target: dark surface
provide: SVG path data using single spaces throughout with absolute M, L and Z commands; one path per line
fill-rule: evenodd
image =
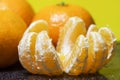
M 10 67 L 7 69 L 5 69 L 1 70 L 0 75 L 0 80 L 75 80 L 73 79 L 78 80 L 109 80 L 107 78 L 102 75 L 98 74 L 99 73 L 93 74 L 76 76 L 69 76 L 65 74 L 64 74 L 60 76 L 56 76 L 52 77 L 41 75 L 42 76 L 38 75 L 35 75 L 31 74 L 24 69 L 23 70 L 22 66 L 18 63 L 16 64 L 15 65 Z
M 60 76 L 56 76 L 52 77 L 41 75 L 35 75 L 31 74 L 24 69 L 23 68 L 20 64 L 19 62 L 16 64 L 8 68 L 4 69 L 0 69 L 0 80 L 120 80 L 120 43 L 117 43 L 116 51 L 116 55 L 113 57 L 112 61 L 103 68 L 99 73 L 86 75 L 74 76 L 69 76 L 65 74 L 64 74 Z

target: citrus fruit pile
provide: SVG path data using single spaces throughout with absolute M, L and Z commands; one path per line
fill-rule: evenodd
M 63 73 L 64 72 L 70 75 L 76 75 L 83 74 L 94 73 L 100 70 L 103 66 L 109 62 L 114 53 L 116 38 L 114 34 L 109 28 L 105 27 L 99 29 L 95 26 L 97 25 L 90 25 L 87 32 L 84 21 L 80 18 L 75 16 L 76 17 L 70 17 L 67 21 L 64 26 L 60 31 L 59 37 L 58 40 L 56 48 L 52 43 L 52 38 L 50 38 L 48 31 L 49 30 L 47 21 L 43 20 L 37 20 L 32 23 L 31 24 L 24 33 L 24 34 L 18 46 L 19 58 L 20 61 L 24 68 L 28 70 L 30 72 L 34 74 L 56 75 L 59 75 Z

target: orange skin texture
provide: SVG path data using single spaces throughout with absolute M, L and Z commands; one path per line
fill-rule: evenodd
M 28 26 L 30 24 L 34 15 L 34 12 L 32 8 L 29 3 L 25 0 L 0 0 L 0 9 L 6 9 L 11 11 L 22 17 L 22 18 L 26 23 Z
M 83 7 L 72 5 L 54 5 L 52 6 L 51 6 L 44 8 L 36 15 L 35 16 L 33 19 L 33 21 L 40 19 L 43 19 L 47 21 L 49 26 L 49 35 L 53 40 L 53 44 L 56 45 L 58 40 L 60 30 L 64 25 L 66 21 L 67 21 L 69 17 L 76 16 L 77 16 L 83 19 L 85 23 L 87 30 L 90 24 L 94 24 L 94 21 L 92 17 L 89 12 L 82 8 Z
M 17 15 L 12 13 L 12 12 L 4 10 L 5 11 L 1 10 L 0 11 L 0 68 L 4 68 L 10 66 L 18 61 L 18 53 L 17 48 L 19 41 L 21 38 L 23 34 L 27 27 L 27 26 L 23 20 Z

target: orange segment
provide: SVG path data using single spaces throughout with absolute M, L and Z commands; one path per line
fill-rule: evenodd
M 21 60 L 22 60 L 24 61 L 21 61 L 21 62 L 26 69 L 28 68 L 28 72 L 29 71 L 36 74 L 37 73 L 38 73 L 37 69 L 38 67 L 36 65 L 35 58 L 34 54 L 35 56 L 35 48 L 36 42 L 36 38 L 39 32 L 43 30 L 47 30 L 48 28 L 47 22 L 43 20 L 38 20 L 36 21 L 35 21 L 32 23 L 31 24 L 27 29 L 24 34 L 23 37 L 20 42 L 19 45 L 21 45 L 21 46 L 24 50 L 24 52 L 21 52 L 25 55 L 29 55 L 32 57 L 30 58 L 32 59 L 27 59 L 27 57 L 24 57 L 25 58 L 23 59 L 22 59 L 23 57 L 21 55 L 19 55 Z M 28 66 L 28 62 L 31 60 L 32 60 L 33 65 L 32 63 L 31 66 L 31 68 L 28 67 L 30 67 L 30 63 Z M 26 45 L 25 46 L 30 48 L 28 50 L 24 49 L 24 46 L 22 45 Z M 33 32 L 35 34 L 37 35 L 35 35 L 31 36 Z M 25 42 L 28 41 L 28 44 L 25 44 Z M 27 37 L 27 34 L 29 38 L 27 39 L 26 35 Z M 26 53 L 23 53 L 27 51 L 30 51 Z M 19 52 L 20 54 L 20 51 L 23 49 L 20 49 Z M 34 68 L 33 70 L 31 69 Z M 23 42 L 24 44 L 22 44 Z M 30 46 L 27 46 L 28 45 Z
M 89 28 L 88 29 L 86 36 L 88 37 L 91 31 L 92 32 L 97 32 L 98 30 L 97 26 L 95 24 L 91 24 Z
M 101 68 L 103 60 L 105 48 L 105 43 L 101 36 L 98 32 L 90 32 L 89 36 L 88 37 L 89 48 L 88 49 L 88 58 L 86 66 L 85 73 L 95 73 L 99 68 L 100 66 Z
M 109 45 L 115 42 L 116 40 L 116 38 L 114 34 L 109 28 L 105 27 L 104 28 L 100 28 L 99 31 L 99 32 L 102 36 L 106 43 Z
M 54 75 L 58 75 L 62 73 L 62 70 L 61 63 L 58 56 L 56 51 L 55 50 L 54 46 L 52 44 L 51 40 L 48 36 L 47 32 L 45 31 L 41 31 L 41 32 L 37 34 L 37 33 L 32 32 L 28 33 L 26 33 L 20 42 L 18 47 L 19 51 L 19 54 L 20 58 L 19 56 L 20 61 L 24 67 L 26 69 L 30 72 L 35 74 L 39 74 Z
M 43 30 L 48 30 L 48 23 L 44 20 L 38 20 L 33 22 L 32 22 L 25 32 L 24 34 L 31 32 L 35 32 L 38 33 Z
M 35 44 L 31 42 L 35 42 L 34 38 L 35 39 L 34 37 L 36 37 L 36 33 L 32 32 L 33 33 L 28 33 L 25 35 L 23 37 L 20 42 L 18 46 L 19 58 L 20 61 L 24 68 L 28 70 L 30 72 L 36 74 L 37 72 L 36 66 L 34 62 L 35 62 L 34 55 L 34 46 Z
M 48 28 L 47 22 L 43 20 L 40 20 L 33 22 L 30 26 L 26 31 L 23 36 L 23 37 L 20 42 L 18 46 L 19 52 L 19 57 L 20 61 L 25 69 L 26 69 L 30 72 L 35 74 L 39 74 L 54 75 L 58 75 L 62 73 L 62 70 L 61 63 L 53 45 L 51 41 L 52 41 L 49 37 L 47 31 L 43 31 L 45 30 L 49 29 Z
M 102 37 L 107 45 L 108 47 L 108 51 L 107 54 L 108 52 L 107 56 L 108 54 L 107 59 L 105 63 L 105 64 L 109 62 L 111 58 L 114 54 L 114 52 L 116 40 L 114 33 L 108 28 L 106 27 L 99 29 L 99 33 L 103 36 Z
M 85 67 L 88 54 L 88 42 L 84 36 L 82 35 L 80 35 L 77 39 L 75 43 L 75 45 L 72 50 L 70 54 L 69 53 L 70 57 L 69 60 L 67 60 L 65 67 L 66 65 L 65 69 L 65 72 L 69 74 L 70 75 L 78 75 L 82 73 L 84 68 Z
M 70 53 L 73 47 L 77 37 L 81 34 L 85 35 L 86 34 L 86 30 L 84 22 L 82 21 L 83 20 L 77 17 L 71 17 L 66 23 L 64 27 L 65 28 L 61 28 L 63 29 L 61 30 L 59 38 L 57 47 L 57 51 L 61 54 L 63 54 L 63 56 L 67 57 Z M 64 60 L 61 60 L 63 64 L 63 67 L 65 62 Z
M 42 70 L 47 71 L 43 74 L 54 75 L 58 75 L 62 73 L 61 63 L 57 54 L 57 52 L 56 52 L 54 47 L 51 41 L 52 41 L 49 37 L 46 31 L 43 31 L 39 33 L 37 37 L 36 47 L 35 48 L 36 52 L 35 57 L 36 55 L 36 60 L 38 63 L 38 65 L 40 68 L 42 63 Z M 40 66 L 39 64 L 40 62 Z

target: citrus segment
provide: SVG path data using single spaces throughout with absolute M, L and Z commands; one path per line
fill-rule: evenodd
M 86 34 L 86 30 L 84 22 L 82 21 L 83 20 L 77 17 L 73 17 L 69 19 L 66 23 L 63 29 L 61 30 L 58 42 L 57 47 L 57 51 L 61 54 L 62 54 L 66 57 L 71 51 L 73 47 L 77 37 L 81 34 L 85 35 Z M 60 60 L 63 61 L 64 64 L 64 60 Z
M 87 38 L 90 34 L 90 32 L 97 32 L 98 30 L 97 26 L 95 24 L 91 24 L 88 29 L 87 32 L 86 36 Z
M 42 68 L 40 69 L 44 70 L 48 70 L 46 71 L 48 72 L 43 74 L 54 75 L 58 75 L 62 73 L 61 63 L 58 56 L 56 51 L 51 41 L 52 41 L 49 37 L 46 31 L 43 31 L 39 33 L 37 37 L 36 46 L 35 48 L 36 52 L 35 57 L 36 55 L 36 61 L 40 63 L 39 67 L 41 67 L 40 65 L 42 64 Z
M 109 28 L 103 27 L 105 28 L 101 28 L 100 27 L 99 32 L 102 36 L 104 40 L 108 47 L 108 51 L 107 54 L 108 52 L 107 56 L 108 54 L 107 59 L 105 63 L 105 64 L 109 62 L 111 58 L 114 54 L 114 51 L 116 43 L 116 39 L 114 34 Z
M 24 68 L 28 70 L 30 72 L 36 74 L 37 72 L 36 66 L 35 63 L 34 50 L 35 43 L 31 43 L 34 41 L 35 42 L 36 33 L 32 32 L 30 33 L 26 33 L 28 34 L 24 35 L 20 42 L 18 46 L 19 58 L 20 61 Z
M 104 53 L 105 55 L 104 51 L 105 52 L 107 48 L 105 45 L 105 43 L 101 35 L 97 32 L 91 32 L 88 38 L 89 45 L 88 54 L 88 61 L 87 66 L 88 64 L 91 66 L 85 69 L 88 69 L 88 73 L 94 73 L 103 65 L 104 55 L 105 57 Z M 89 56 L 93 55 L 92 56 L 92 57 Z M 91 58 L 93 59 L 90 59 Z
M 38 20 L 33 22 L 32 22 L 25 32 L 24 34 L 31 32 L 35 32 L 38 33 L 43 30 L 48 30 L 48 23 L 44 20 Z
M 62 73 L 62 70 L 61 63 L 58 56 L 56 51 L 52 43 L 52 41 L 49 37 L 47 32 L 48 26 L 46 21 L 42 20 L 38 20 L 34 22 L 33 22 L 28 28 L 25 32 L 22 39 L 21 40 L 18 46 L 19 54 L 20 61 L 24 67 L 25 68 L 32 73 L 37 74 L 56 75 L 58 75 Z M 47 31 L 44 31 L 45 30 Z M 28 56 L 30 57 L 27 57 Z M 29 62 L 31 63 L 28 63 Z
M 72 50 L 70 54 L 69 52 L 67 59 L 66 57 L 67 61 L 65 59 L 66 63 L 65 72 L 69 74 L 70 75 L 78 75 L 84 72 L 83 71 L 83 70 L 86 64 L 87 59 L 88 55 L 88 42 L 86 38 L 82 35 L 80 35 L 77 39 L 75 43 L 75 45 Z
M 58 75 L 62 73 L 62 70 L 61 63 L 58 56 L 56 51 L 55 50 L 54 46 L 52 44 L 51 40 L 48 35 L 47 32 L 48 31 L 42 31 L 39 33 L 31 32 L 24 34 L 24 35 L 20 42 L 18 47 L 19 53 L 20 58 L 19 56 L 20 61 L 25 69 L 26 69 L 30 72 L 34 74 L 39 74 L 54 75 Z

